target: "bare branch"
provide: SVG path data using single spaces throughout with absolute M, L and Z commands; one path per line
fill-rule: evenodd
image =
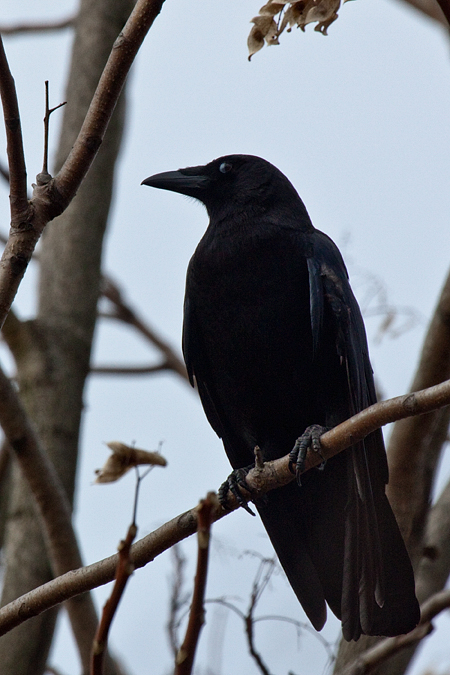
M 74 196 L 81 182 L 89 169 L 102 142 L 104 134 L 130 68 L 137 53 L 148 31 L 161 10 L 164 0 L 138 0 L 127 22 L 115 43 L 101 77 L 93 99 L 77 139 L 68 158 L 55 178 L 53 188 L 62 199 L 64 206 L 68 204 Z
M 6 25 L 0 26 L 0 33 L 3 35 L 16 35 L 26 33 L 51 32 L 61 30 L 74 25 L 77 16 L 71 16 L 54 22 L 40 23 L 20 23 L 13 25 Z
M 17 227 L 21 225 L 20 220 L 24 213 L 28 211 L 28 203 L 26 187 L 26 173 L 24 153 L 19 110 L 14 80 L 9 67 L 0 35 L 0 92 L 2 101 L 6 133 L 9 168 L 9 178 L 11 193 L 10 198 L 13 224 Z
M 127 533 L 126 539 L 121 541 L 118 550 L 118 555 L 119 559 L 115 577 L 115 583 L 111 594 L 104 606 L 100 623 L 97 630 L 93 645 L 91 665 L 91 675 L 103 675 L 103 666 L 109 631 L 119 603 L 123 595 L 127 583 L 134 569 L 130 559 L 130 549 L 137 532 L 136 524 L 133 522 L 130 526 Z
M 201 630 L 204 624 L 204 599 L 207 576 L 211 525 L 214 511 L 218 509 L 218 501 L 215 493 L 208 493 L 206 499 L 201 500 L 197 508 L 197 531 L 198 543 L 197 566 L 193 595 L 185 638 L 176 656 L 175 675 L 191 675 L 196 651 Z
M 404 417 L 426 413 L 438 407 L 450 404 L 450 381 L 441 384 L 423 391 L 398 397 L 372 406 L 339 425 L 321 437 L 322 455 L 309 451 L 305 463 L 305 471 L 312 468 L 363 438 L 380 426 Z M 115 555 L 96 563 L 64 575 L 24 595 L 0 609 L 0 636 L 33 616 L 68 599 L 111 581 L 114 577 L 119 557 Z M 176 517 L 139 541 L 132 548 L 131 558 L 136 568 L 142 567 L 166 550 L 194 533 L 197 528 L 197 514 L 196 507 Z M 253 468 L 246 477 L 254 498 L 261 496 L 266 492 L 291 482 L 294 478 L 289 466 L 289 455 L 277 460 L 265 463 L 263 469 Z M 212 517 L 215 522 L 240 506 L 231 495 L 228 501 L 228 510 L 218 509 Z
M 260 563 L 256 577 L 254 581 L 248 609 L 244 619 L 249 651 L 257 666 L 263 675 L 270 675 L 270 672 L 256 648 L 254 642 L 254 625 L 255 621 L 254 612 L 262 593 L 269 582 L 274 566 L 274 559 L 269 560 L 270 565 L 268 570 L 265 569 L 268 561 L 264 558 Z
M 390 478 L 387 493 L 403 535 L 412 555 L 413 561 L 421 554 L 421 542 L 426 515 L 429 507 L 431 489 L 437 465 L 443 445 L 446 439 L 450 418 L 450 409 L 446 408 L 434 413 L 397 422 L 391 436 L 388 451 Z M 417 372 L 411 387 L 412 391 L 426 388 L 450 378 L 450 273 L 444 285 L 425 339 Z
M 185 366 L 181 359 L 164 339 L 140 317 L 134 309 L 125 301 L 122 293 L 117 284 L 108 277 L 104 276 L 102 282 L 102 295 L 112 303 L 114 308 L 114 313 L 105 316 L 119 320 L 133 327 L 150 342 L 159 349 L 164 357 L 163 363 L 159 365 L 150 367 L 152 369 L 132 368 L 132 374 L 155 372 L 165 369 L 171 369 L 179 375 L 188 383 L 189 380 Z M 100 373 L 111 372 L 111 368 L 107 366 L 93 369 L 93 372 Z M 115 374 L 124 373 L 124 367 L 118 370 L 114 369 Z M 130 374 L 128 368 L 126 374 Z
M 448 29 L 448 23 L 442 10 L 439 5 L 437 0 L 401 0 L 404 2 L 413 7 L 417 10 L 423 13 L 429 17 L 437 21 L 443 25 Z
M 450 572 L 450 481 L 436 502 L 431 508 L 427 520 L 427 525 L 423 545 L 423 553 L 416 574 L 416 593 L 421 603 L 444 588 Z
M 153 22 L 160 11 L 164 0 L 138 0 L 125 26 L 114 44 L 78 137 L 68 157 L 55 178 L 34 187 L 33 199 L 28 207 L 26 192 L 26 176 L 19 117 L 14 85 L 3 48 L 0 42 L 0 85 L 8 137 L 8 153 L 10 161 L 12 224 L 10 237 L 3 253 L 0 271 L 0 327 L 2 326 L 13 301 L 34 249 L 47 223 L 65 210 L 73 198 L 97 154 L 127 75 L 137 52 Z
M 49 83 L 47 79 L 45 82 L 45 105 L 44 128 L 44 149 L 43 166 L 41 174 L 38 175 L 37 182 L 40 184 L 52 178 L 48 172 L 48 155 L 49 133 L 49 126 L 51 114 L 66 104 L 66 101 L 52 108 L 49 107 Z
M 450 26 L 450 0 L 437 0 L 442 11 L 446 18 L 448 26 Z
M 184 581 L 184 570 L 186 563 L 186 559 L 183 554 L 180 546 L 177 544 L 172 547 L 173 563 L 174 567 L 173 574 L 171 581 L 170 607 L 169 618 L 167 624 L 167 630 L 170 646 L 175 659 L 179 648 L 177 631 L 179 627 L 180 621 L 179 614 L 181 609 L 186 606 L 188 600 L 188 596 L 182 592 Z
M 112 365 L 96 366 L 92 367 L 90 371 L 92 374 L 103 375 L 139 375 L 152 374 L 169 370 L 173 370 L 167 361 L 160 364 L 144 366 L 116 366 Z

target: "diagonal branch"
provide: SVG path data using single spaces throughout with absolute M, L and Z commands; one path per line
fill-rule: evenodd
M 28 202 L 26 188 L 26 171 L 18 101 L 13 77 L 10 70 L 0 35 L 0 93 L 2 102 L 6 133 L 9 168 L 9 178 L 11 194 L 11 207 L 13 218 L 17 220 L 14 224 L 19 225 L 21 215 L 28 210 Z
M 441 9 L 447 20 L 448 26 L 450 26 L 450 0 L 437 0 Z
M 164 0 L 138 0 L 128 20 L 114 45 L 101 77 L 81 130 L 69 156 L 55 178 L 52 188 L 62 199 L 64 205 L 68 204 L 74 196 L 85 175 L 89 169 L 102 142 L 105 132 L 126 78 L 136 55 L 148 31 L 161 10 Z
M 193 596 L 189 614 L 189 619 L 184 640 L 176 656 L 174 675 L 190 675 L 194 664 L 194 660 L 199 638 L 205 619 L 204 597 L 205 593 L 207 576 L 210 542 L 210 532 L 214 512 L 218 507 L 218 502 L 216 494 L 210 492 L 205 499 L 200 500 L 197 510 L 197 533 L 198 543 L 197 566 Z
M 130 549 L 137 532 L 137 528 L 134 521 L 129 527 L 125 540 L 120 541 L 118 552 L 118 563 L 115 576 L 115 583 L 110 596 L 104 606 L 100 623 L 97 630 L 93 644 L 91 660 L 91 675 L 103 675 L 104 658 L 110 629 L 114 617 L 128 581 L 135 568 L 130 561 Z
M 146 322 L 140 317 L 134 308 L 129 304 L 125 300 L 122 293 L 117 284 L 108 277 L 103 275 L 101 291 L 103 296 L 113 304 L 113 313 L 104 315 L 107 318 L 111 318 L 119 320 L 133 327 L 161 352 L 164 359 L 162 363 L 155 366 L 146 367 L 112 367 L 108 366 L 93 368 L 92 372 L 98 373 L 121 374 L 135 374 L 155 372 L 163 370 L 172 370 L 183 378 L 185 382 L 189 383 L 187 372 L 184 364 L 181 359 L 165 340 Z
M 429 389 L 378 403 L 363 411 L 321 436 L 322 451 L 321 455 L 309 451 L 305 462 L 305 472 L 360 440 L 380 426 L 405 417 L 423 414 L 439 407 L 450 405 L 450 380 Z M 0 609 L 0 636 L 30 618 L 70 598 L 107 583 L 113 580 L 119 556 L 113 555 L 106 559 L 64 575 L 24 595 Z M 197 515 L 195 507 L 168 522 L 136 543 L 132 548 L 132 561 L 136 568 L 142 567 L 166 550 L 194 533 L 197 528 Z M 294 478 L 289 466 L 289 456 L 265 463 L 263 468 L 253 468 L 245 478 L 252 491 L 252 498 L 257 498 L 271 490 L 291 482 Z M 228 510 L 218 509 L 213 516 L 213 521 L 217 521 L 240 506 L 231 495 L 228 500 Z
M 417 10 L 429 17 L 437 21 L 443 25 L 448 29 L 448 22 L 437 0 L 403 0 L 401 1 L 413 7 Z
M 132 63 L 148 31 L 161 10 L 164 0 L 138 0 L 125 26 L 114 44 L 78 137 L 68 157 L 55 178 L 48 180 L 45 174 L 38 176 L 32 199 L 28 206 L 26 196 L 26 177 L 18 110 L 13 79 L 8 66 L 2 43 L 0 43 L 0 90 L 4 107 L 8 138 L 8 153 L 10 160 L 11 188 L 12 199 L 11 204 L 11 233 L 4 251 L 0 268 L 0 327 L 2 326 L 13 301 L 34 249 L 47 223 L 65 210 L 73 198 L 96 156 Z
M 421 554 L 421 542 L 426 515 L 429 507 L 431 490 L 436 469 L 443 446 L 446 440 L 450 419 L 450 409 L 446 408 L 420 417 L 413 417 L 396 423 L 391 436 L 388 449 L 390 476 L 387 493 L 399 523 L 400 528 L 414 560 Z M 444 285 L 425 339 L 416 375 L 411 386 L 412 391 L 426 388 L 450 378 L 450 272 Z

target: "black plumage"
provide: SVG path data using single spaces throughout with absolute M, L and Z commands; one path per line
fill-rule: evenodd
M 288 454 L 300 434 L 312 424 L 332 427 L 376 401 L 373 379 L 363 321 L 340 252 L 330 238 L 313 227 L 305 207 L 291 183 L 277 168 L 256 156 L 235 155 L 218 158 L 207 165 L 158 174 L 145 180 L 144 184 L 192 196 L 205 204 L 211 221 L 192 258 L 187 273 L 183 341 L 183 350 L 191 383 L 196 381 L 207 419 L 222 440 L 234 470 L 252 464 L 256 444 L 266 461 Z M 268 493 L 266 504 L 256 506 L 295 593 L 315 628 L 320 631 L 326 620 L 325 600 L 342 622 L 344 638 L 357 640 L 360 634 L 389 636 L 409 632 L 420 620 L 411 564 L 384 490 L 389 474 L 381 431 L 376 431 L 358 444 L 329 460 L 322 471 L 312 470 L 303 476 L 301 488 L 294 483 Z

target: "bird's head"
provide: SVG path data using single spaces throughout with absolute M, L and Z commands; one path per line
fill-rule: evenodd
M 224 216 L 230 211 L 237 212 L 249 209 L 253 212 L 265 211 L 282 203 L 287 208 L 304 207 L 295 189 L 287 178 L 274 166 L 265 160 L 252 155 L 229 155 L 218 158 L 207 164 L 153 175 L 143 181 L 143 185 L 174 191 L 200 200 L 207 208 L 209 215 Z

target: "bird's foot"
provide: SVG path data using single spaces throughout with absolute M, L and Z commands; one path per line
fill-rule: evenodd
M 231 473 L 226 480 L 220 487 L 218 493 L 219 502 L 224 509 L 229 510 L 227 499 L 228 492 L 232 493 L 241 507 L 245 509 L 250 515 L 255 516 L 255 514 L 248 505 L 247 501 L 244 497 L 241 490 L 243 489 L 252 495 L 253 491 L 246 481 L 246 477 L 250 470 L 254 468 L 254 465 L 250 465 L 236 470 Z
M 297 482 L 301 487 L 301 475 L 304 471 L 305 461 L 308 449 L 319 454 L 323 461 L 319 468 L 323 469 L 326 461 L 322 456 L 320 438 L 329 428 L 316 424 L 307 427 L 302 436 L 297 439 L 293 448 L 289 455 L 289 466 L 291 471 L 296 475 Z

